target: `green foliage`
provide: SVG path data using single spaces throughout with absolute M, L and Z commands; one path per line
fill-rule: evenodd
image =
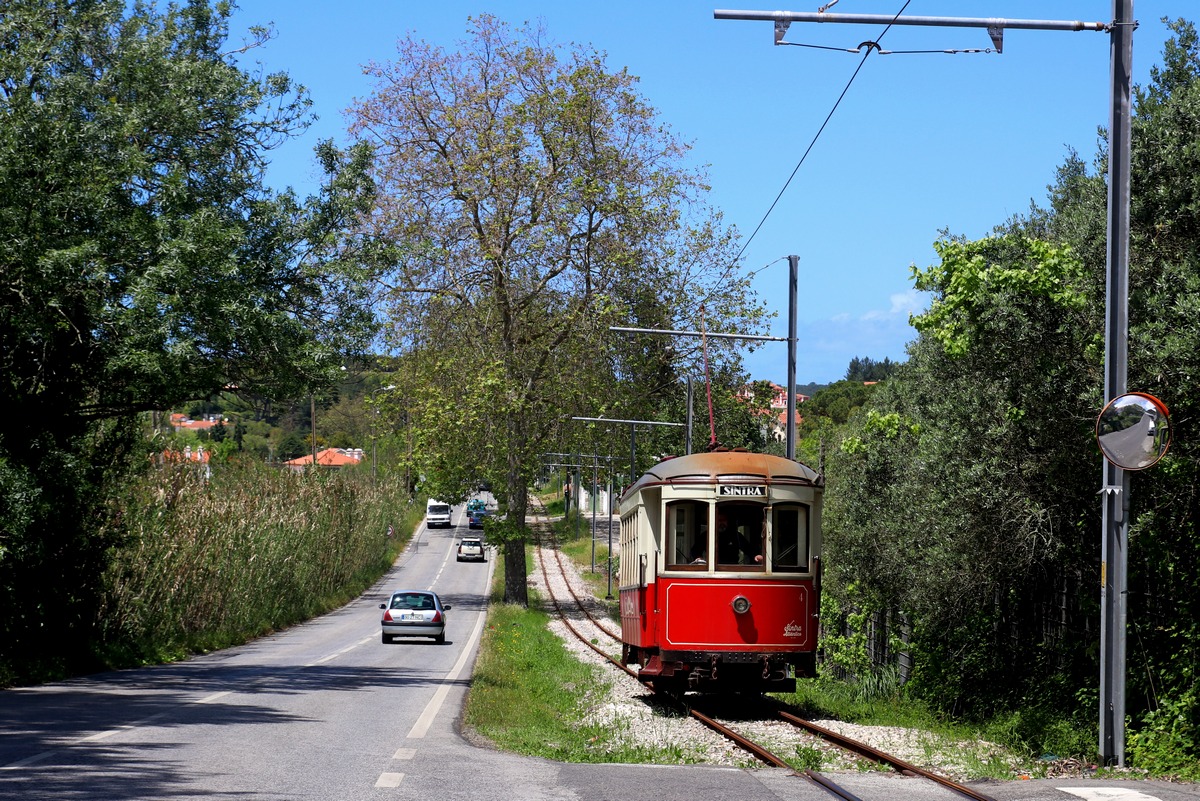
M 852 418 L 829 457 L 826 520 L 826 594 L 845 618 L 861 608 L 901 613 L 913 622 L 907 651 L 915 666 L 906 690 L 949 712 L 992 715 L 1008 737 L 1043 753 L 1088 757 L 1095 748 L 1099 554 L 1093 421 L 1102 401 L 1101 343 L 1104 333 L 1106 192 L 1104 180 L 1071 152 L 1050 189 L 1050 205 L 998 226 L 994 236 L 974 243 L 946 235 L 937 245 L 941 264 L 913 273 L 917 287 L 935 295 L 929 312 L 912 320 L 920 333 L 906 362 L 867 402 L 867 414 Z M 1182 428 L 1200 411 L 1197 315 L 1200 311 L 1200 152 L 1200 51 L 1192 24 L 1178 21 L 1150 84 L 1135 91 L 1129 318 L 1129 386 L 1164 397 Z M 1200 572 L 1197 439 L 1178 436 L 1166 460 L 1133 480 L 1129 561 L 1130 638 L 1128 752 L 1140 767 L 1185 774 L 1198 762 L 1194 680 L 1200 659 L 1200 609 L 1195 578 Z
M 1170 775 L 1185 781 L 1200 781 L 1200 697 L 1193 685 L 1179 697 L 1162 700 L 1157 708 L 1147 711 L 1127 737 L 1127 753 L 1131 764 L 1154 773 Z
M 198 0 L 157 10 L 152 4 L 102 0 L 74 3 L 14 0 L 0 17 L 0 289 L 0 462 L 7 465 L 0 554 L 0 655 L 43 654 L 74 659 L 76 638 L 90 636 L 84 610 L 94 608 L 106 557 L 121 526 L 108 518 L 115 488 L 140 470 L 147 456 L 136 414 L 211 396 L 230 384 L 268 396 L 297 394 L 326 383 L 336 373 L 341 353 L 359 348 L 371 334 L 362 282 L 366 253 L 337 234 L 371 192 L 363 177 L 365 149 L 343 153 L 322 145 L 320 160 L 328 180 L 323 194 L 302 204 L 290 194 L 272 195 L 261 183 L 267 152 L 308 123 L 308 99 L 283 75 L 257 75 L 242 70 L 225 44 L 229 5 Z
M 853 413 L 864 405 L 874 392 L 876 385 L 854 380 L 844 380 L 830 385 L 820 390 L 800 407 L 806 426 L 812 427 L 820 424 L 818 418 L 823 418 L 837 425 L 842 425 L 848 422 Z
M 895 373 L 899 365 L 886 357 L 881 361 L 876 361 L 869 357 L 853 357 L 849 363 L 844 380 L 854 382 L 875 382 L 885 380 Z
M 747 330 L 764 316 L 747 280 L 734 277 L 735 235 L 705 203 L 706 180 L 684 164 L 685 145 L 657 120 L 655 111 L 637 94 L 634 76 L 606 68 L 603 55 L 586 47 L 554 48 L 540 29 L 509 26 L 490 14 L 469 22 L 469 38 L 457 52 L 446 52 L 412 35 L 400 41 L 395 61 L 369 66 L 378 88 L 352 110 L 351 134 L 378 149 L 371 173 L 379 186 L 375 210 L 361 218 L 363 240 L 389 243 L 393 265 L 386 305 L 389 344 L 400 356 L 405 383 L 392 408 L 407 415 L 408 463 L 424 491 L 451 501 L 465 497 L 482 477 L 488 479 L 518 526 L 524 521 L 528 492 L 545 452 L 617 453 L 626 430 L 605 431 L 571 422 L 572 416 L 650 419 L 677 399 L 684 369 L 699 373 L 700 348 L 691 344 L 685 353 L 661 338 L 613 339 L 609 325 Z M 726 388 L 745 383 L 729 345 L 711 345 L 707 355 Z M 527 592 L 517 548 L 506 549 L 507 601 L 522 602 Z M 655 455 L 681 452 L 677 433 L 668 447 L 655 431 L 640 452 Z M 750 439 L 744 429 L 742 413 L 733 440 Z
M 983 715 L 1019 696 L 1026 681 L 1056 685 L 1050 677 L 1065 670 L 1089 671 L 1066 639 L 1027 636 L 1035 624 L 1018 622 L 1061 596 L 1034 575 L 1074 575 L 1081 556 L 1070 533 L 1080 517 L 1063 509 L 1083 508 L 1095 491 L 1084 483 L 1087 429 L 1069 410 L 1033 402 L 1081 389 L 1094 373 L 1078 362 L 1083 294 L 1073 285 L 1083 274 L 1067 249 L 1049 247 L 1021 236 L 1003 235 L 976 243 L 940 242 L 944 263 L 917 276 L 920 288 L 942 294 L 918 324 L 923 337 L 910 348 L 910 360 L 877 388 L 829 456 L 826 518 L 827 590 L 837 603 L 870 610 L 894 610 L 912 621 L 911 642 L 902 648 L 913 655 L 912 689 L 936 697 L 949 708 Z M 1016 649 L 1026 654 L 1015 670 L 1007 655 Z M 1047 487 L 1045 475 L 1070 475 Z
M 299 622 L 340 605 L 365 590 L 389 568 L 423 515 L 395 482 L 372 481 L 360 472 L 343 471 L 305 475 L 251 463 L 226 464 L 212 471 L 211 478 L 192 468 L 176 466 L 153 471 L 129 490 L 118 511 L 125 524 L 123 541 L 106 575 L 106 593 L 93 622 L 98 635 L 90 645 L 106 662 L 151 658 L 227 646 Z M 390 525 L 400 534 L 390 539 L 385 535 Z
M 912 267 L 915 289 L 935 293 L 935 299 L 926 313 L 913 316 L 911 321 L 916 330 L 937 340 L 949 356 L 962 356 L 973 347 L 979 348 L 985 340 L 981 335 L 988 323 L 987 316 L 1000 298 L 1010 313 L 1042 298 L 1067 310 L 1082 310 L 1086 298 L 1076 286 L 1084 274 L 1083 265 L 1072 254 L 1071 249 L 1024 237 L 1009 236 L 1002 238 L 991 238 L 971 243 L 944 240 L 933 243 L 942 263 L 922 270 Z
M 526 533 L 524 526 L 511 521 L 505 516 L 490 516 L 484 517 L 483 526 L 484 535 L 488 542 L 497 545 L 524 541 Z

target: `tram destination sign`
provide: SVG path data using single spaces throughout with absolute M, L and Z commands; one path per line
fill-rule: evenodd
M 720 485 L 718 495 L 725 497 L 766 497 L 766 487 L 761 485 L 757 486 L 733 485 Z

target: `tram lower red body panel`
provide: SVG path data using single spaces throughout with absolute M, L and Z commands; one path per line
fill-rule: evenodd
M 816 648 L 816 598 L 811 580 L 777 579 L 725 579 L 707 576 L 703 578 L 659 578 L 657 582 L 645 588 L 630 589 L 620 592 L 623 642 L 642 648 L 689 651 L 751 650 L 765 652 L 810 651 Z M 749 603 L 744 613 L 736 612 L 734 602 L 739 596 Z

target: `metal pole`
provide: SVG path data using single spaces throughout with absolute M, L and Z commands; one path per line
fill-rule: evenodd
M 686 398 L 687 402 L 686 417 L 685 452 L 688 455 L 692 454 L 693 450 L 692 430 L 693 426 L 693 401 L 694 397 L 693 380 L 690 375 L 686 381 Z
M 636 480 L 636 450 L 635 437 L 636 425 L 632 424 L 630 426 L 630 484 L 632 485 Z
M 608 519 L 608 547 L 607 570 L 607 589 L 606 600 L 612 600 L 612 495 L 615 488 L 615 475 L 610 464 L 609 469 L 609 493 L 606 504 L 606 515 Z
M 1135 25 L 1132 0 L 1113 0 L 1110 61 L 1111 95 L 1109 138 L 1108 223 L 1105 344 L 1105 403 L 1126 392 L 1127 378 L 1129 225 L 1130 205 L 1132 37 Z M 1130 481 L 1127 472 L 1103 460 L 1103 484 L 1101 592 L 1102 602 L 1099 748 L 1103 762 L 1124 767 L 1128 517 Z
M 795 460 L 796 438 L 796 366 L 797 332 L 798 282 L 798 266 L 799 256 L 789 254 L 789 323 L 787 375 L 788 393 L 786 407 L 787 412 L 786 435 L 786 457 L 790 460 Z
M 574 477 L 572 485 L 574 490 L 574 494 L 572 500 L 575 512 L 574 533 L 576 540 L 579 535 L 580 514 L 582 509 L 581 500 L 582 493 L 581 488 L 581 469 L 577 466 L 574 471 Z M 578 463 L 579 455 L 573 454 L 572 461 Z
M 1004 18 L 966 18 L 931 16 L 908 16 L 898 17 L 888 14 L 842 14 L 822 12 L 765 11 L 716 9 L 713 14 L 715 19 L 796 22 L 836 23 L 892 26 L 897 25 L 947 27 L 963 27 L 1060 31 L 1108 31 L 1108 23 L 1067 20 L 1012 19 Z
M 598 510 L 597 497 L 597 459 L 595 454 L 593 454 L 593 484 L 590 502 L 592 511 L 591 532 L 591 549 L 592 557 L 591 572 L 594 573 L 596 560 L 595 556 L 596 550 L 596 515 Z

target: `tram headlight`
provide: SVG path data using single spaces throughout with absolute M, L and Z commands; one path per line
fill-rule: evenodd
M 739 595 L 732 601 L 732 607 L 735 612 L 739 614 L 744 614 L 749 611 L 751 604 L 749 600 L 744 596 Z

